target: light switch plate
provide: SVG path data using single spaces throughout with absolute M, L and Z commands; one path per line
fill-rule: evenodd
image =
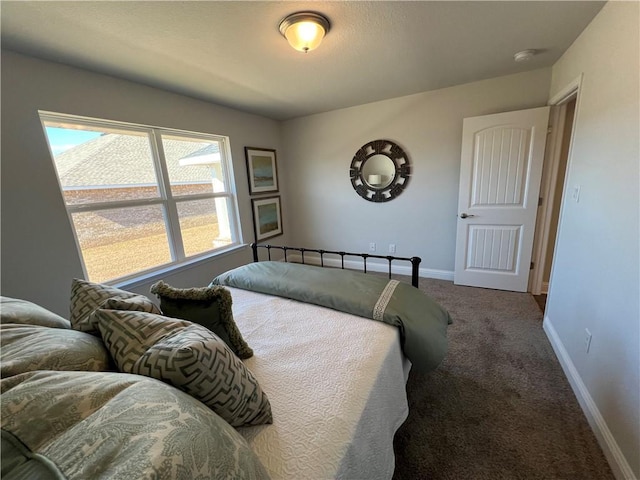
M 573 189 L 573 191 L 572 198 L 576 201 L 574 202 L 579 203 L 581 187 L 580 185 L 575 185 Z

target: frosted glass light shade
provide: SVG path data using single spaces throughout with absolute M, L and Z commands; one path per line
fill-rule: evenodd
M 538 53 L 538 51 L 534 49 L 528 49 L 516 53 L 514 56 L 514 60 L 517 62 L 522 62 L 530 60 L 532 57 Z
M 306 53 L 318 47 L 329 30 L 329 23 L 326 18 L 318 14 L 310 12 L 300 12 L 288 16 L 280 23 L 279 30 L 293 48 L 299 51 Z

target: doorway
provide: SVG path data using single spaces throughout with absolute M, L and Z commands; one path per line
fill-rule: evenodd
M 570 153 L 572 136 L 577 104 L 580 78 L 551 101 L 550 130 L 545 157 L 540 197 L 541 198 L 536 225 L 533 255 L 533 269 L 531 270 L 530 289 L 543 311 L 546 305 L 546 299 L 551 281 L 552 266 L 562 203 L 568 190 L 566 185 L 566 175 Z M 573 192 L 574 198 L 580 191 Z

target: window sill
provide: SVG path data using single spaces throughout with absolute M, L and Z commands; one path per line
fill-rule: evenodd
M 111 282 L 104 282 L 107 284 L 122 289 L 132 289 L 146 284 L 150 282 L 154 282 L 163 278 L 167 275 L 182 272 L 202 265 L 209 262 L 214 259 L 234 254 L 247 249 L 249 245 L 247 243 L 232 246 L 226 249 L 222 249 L 212 253 L 190 259 L 179 263 L 175 263 L 132 278 Z

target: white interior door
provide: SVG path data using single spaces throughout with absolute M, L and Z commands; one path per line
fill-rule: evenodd
M 547 131 L 549 107 L 538 108 L 463 119 L 463 130 L 454 281 L 457 284 L 523 292 L 527 290 Z

